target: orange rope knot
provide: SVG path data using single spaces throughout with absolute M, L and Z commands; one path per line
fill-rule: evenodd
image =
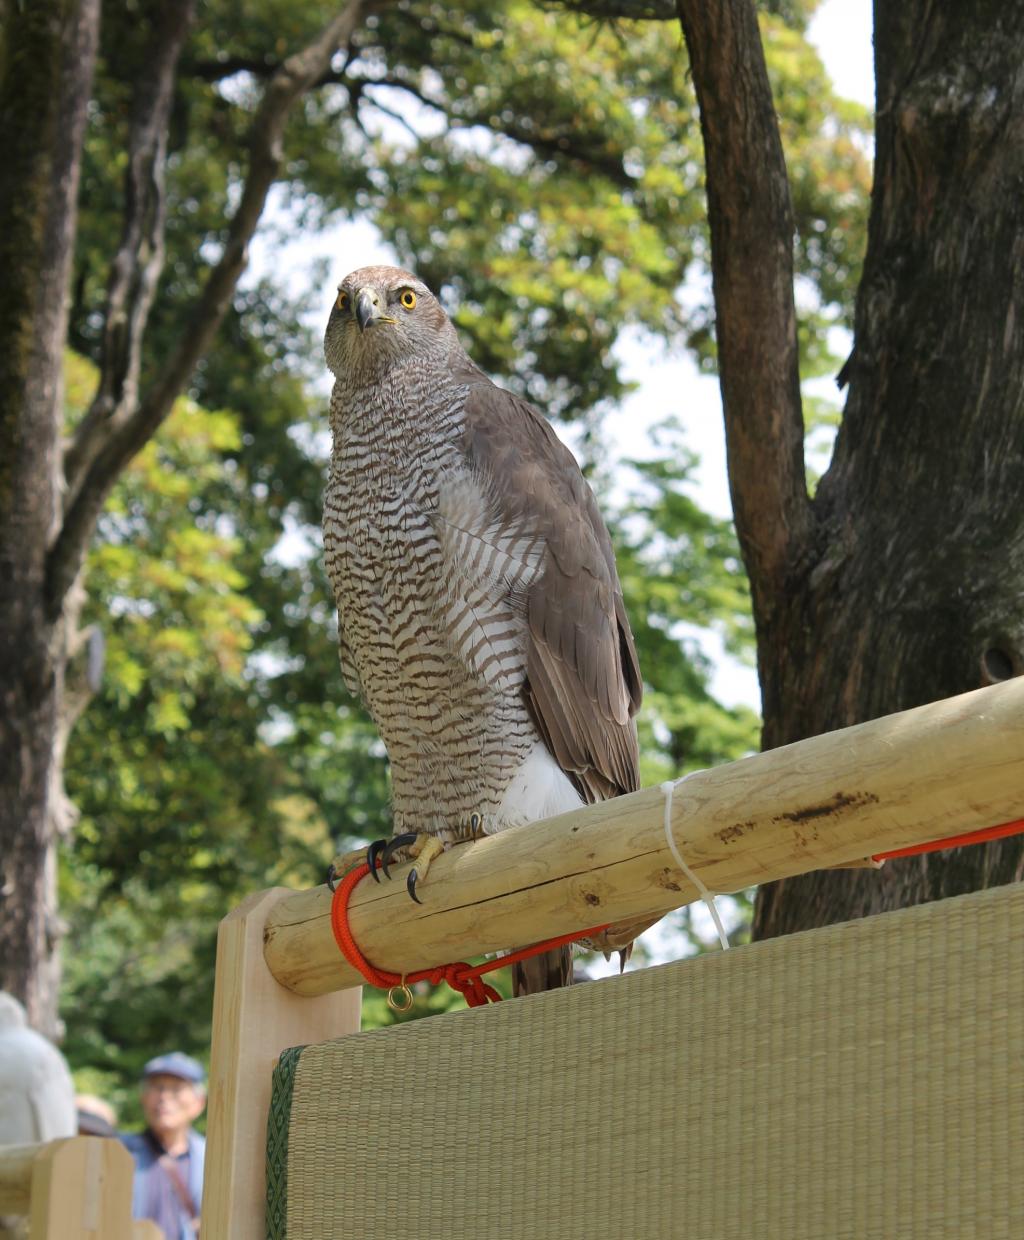
M 348 871 L 334 892 L 331 909 L 331 925 L 338 947 L 349 963 L 372 985 L 389 991 L 388 1003 L 395 1011 L 406 1011 L 411 1004 L 401 1004 L 393 997 L 403 992 L 411 997 L 408 984 L 424 980 L 434 985 L 444 982 L 463 995 L 469 1008 L 500 1001 L 501 996 L 494 987 L 482 980 L 484 974 L 603 931 L 608 925 L 600 926 L 547 940 L 476 966 L 463 962 L 455 962 L 400 975 L 379 969 L 366 959 L 354 938 L 348 921 L 348 907 L 352 892 L 360 880 L 369 874 L 369 865 L 365 862 Z

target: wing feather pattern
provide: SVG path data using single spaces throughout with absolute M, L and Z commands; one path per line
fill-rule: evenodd
M 350 647 L 345 636 L 343 622 L 343 616 L 339 605 L 338 641 L 340 666 L 344 683 L 349 693 L 358 700 L 365 701 L 362 691 L 358 670 Z
M 641 701 L 642 685 L 633 638 L 624 607 L 611 542 L 592 493 L 571 453 L 558 439 L 548 423 L 529 403 L 498 387 L 475 369 L 457 377 L 467 383 L 465 446 L 470 466 L 483 477 L 499 505 L 502 520 L 516 527 L 532 526 L 545 544 L 540 569 L 526 589 L 528 640 L 525 693 L 529 707 L 546 745 L 588 803 L 602 800 L 639 787 L 637 734 L 634 717 Z

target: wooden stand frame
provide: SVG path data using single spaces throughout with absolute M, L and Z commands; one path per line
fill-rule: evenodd
M 250 896 L 222 921 L 218 935 L 204 1191 L 201 1213 L 203 1240 L 256 1240 L 264 1235 L 266 1133 L 271 1087 L 271 1073 L 280 1053 L 286 1049 L 359 1031 L 362 989 L 352 989 L 305 1000 L 284 989 L 271 975 L 263 959 L 264 927 L 268 910 L 290 891 L 279 887 Z
M 672 837 L 689 866 L 712 891 L 728 891 L 1024 817 L 1024 677 L 789 746 L 695 775 L 672 792 Z M 360 883 L 350 904 L 355 937 L 374 964 L 398 973 L 648 913 L 662 913 L 693 901 L 699 894 L 674 861 L 663 832 L 665 796 L 661 788 L 648 790 L 454 849 L 436 860 L 417 906 L 407 898 L 401 866 L 390 883 Z M 279 888 L 253 895 L 223 921 L 218 942 L 203 1225 L 204 1240 L 251 1240 L 264 1234 L 265 1147 L 272 1070 L 281 1050 L 359 1032 L 359 977 L 338 953 L 330 927 L 330 893 L 321 886 L 305 893 Z

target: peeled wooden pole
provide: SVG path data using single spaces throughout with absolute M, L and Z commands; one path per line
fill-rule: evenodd
M 671 820 L 674 839 L 686 864 L 711 891 L 725 892 L 1024 817 L 1024 677 L 810 739 L 690 776 L 673 791 Z M 573 930 L 670 911 L 700 897 L 674 860 L 662 829 L 666 794 L 656 787 L 455 848 L 436 860 L 418 890 L 423 906 L 413 903 L 405 890 L 406 865 L 392 868 L 393 880 L 363 880 L 352 895 L 349 924 L 366 957 L 382 969 L 401 973 L 537 941 Z M 309 997 L 360 984 L 360 975 L 341 957 L 330 927 L 331 892 L 323 887 L 283 897 L 270 908 L 264 930 L 264 959 L 278 983 Z

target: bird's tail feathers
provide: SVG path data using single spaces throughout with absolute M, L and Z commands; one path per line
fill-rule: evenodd
M 516 963 L 512 965 L 513 996 L 538 993 L 571 985 L 573 968 L 571 947 L 563 946 Z

